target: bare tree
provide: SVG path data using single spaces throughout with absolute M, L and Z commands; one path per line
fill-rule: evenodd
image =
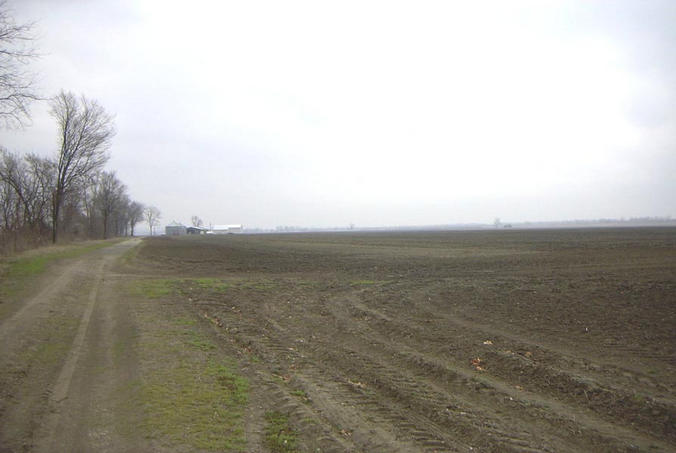
M 128 211 L 128 221 L 130 228 L 132 238 L 134 235 L 135 225 L 143 219 L 145 207 L 140 202 L 133 201 L 129 204 Z
M 203 225 L 203 221 L 198 216 L 194 215 L 191 219 L 192 225 L 195 227 L 200 227 Z
M 159 225 L 159 221 L 161 217 L 161 213 L 160 213 L 159 209 L 153 206 L 149 206 L 145 208 L 144 213 L 145 219 L 149 226 L 150 232 L 152 237 L 154 232 L 154 228 Z
M 51 191 L 50 185 L 53 181 L 53 162 L 30 153 L 24 158 L 0 148 L 0 178 L 11 186 L 20 202 L 22 211 L 21 220 L 23 224 L 33 228 L 46 218 Z
M 53 243 L 57 241 L 60 211 L 65 197 L 70 189 L 96 172 L 100 170 L 108 159 L 107 151 L 115 132 L 113 124 L 113 118 L 95 101 L 89 100 L 83 96 L 78 99 L 71 92 L 62 92 L 51 100 L 51 113 L 58 123 L 60 139 L 60 146 L 56 170 L 57 178 L 53 196 L 52 217 L 52 237 Z
M 33 23 L 17 24 L 8 10 L 6 1 L 2 0 L 0 4 L 0 121 L 5 127 L 20 126 L 25 125 L 30 116 L 28 108 L 30 102 L 39 98 L 35 91 L 34 76 L 26 68 L 30 61 L 36 58 L 37 54 L 32 46 L 34 39 L 32 33 Z
M 113 215 L 119 210 L 122 203 L 128 201 L 126 194 L 126 187 L 116 176 L 114 172 L 102 172 L 97 186 L 94 198 L 94 203 L 101 216 L 103 231 L 103 238 L 107 239 L 113 222 L 111 222 Z M 119 234 L 118 224 L 115 228 L 114 234 Z

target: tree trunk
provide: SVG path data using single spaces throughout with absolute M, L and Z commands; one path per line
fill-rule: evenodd
M 58 220 L 60 208 L 60 197 L 58 194 L 58 190 L 54 193 L 53 200 L 53 207 L 52 230 L 52 240 L 53 244 L 56 244 L 58 236 Z

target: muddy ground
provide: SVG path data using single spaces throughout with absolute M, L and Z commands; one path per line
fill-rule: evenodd
M 251 402 L 247 417 L 249 451 L 266 451 L 261 436 L 263 412 L 273 407 L 287 415 L 298 435 L 298 451 L 412 452 L 417 451 L 573 452 L 590 451 L 676 451 L 676 229 L 615 229 L 413 233 L 305 234 L 148 239 L 128 269 L 162 278 L 215 279 L 217 285 L 200 285 L 185 279 L 176 298 L 212 325 L 223 346 L 235 350 L 242 370 L 251 380 Z

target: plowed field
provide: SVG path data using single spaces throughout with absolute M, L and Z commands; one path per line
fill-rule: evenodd
M 252 380 L 247 439 L 265 450 L 262 432 L 264 412 L 272 408 L 287 415 L 298 436 L 298 451 L 429 452 L 464 451 L 529 452 L 676 451 L 676 229 L 640 229 L 554 230 L 415 233 L 364 233 L 155 238 L 145 240 L 136 257 L 138 269 L 156 276 L 180 279 L 180 300 L 213 324 L 224 347 L 235 349 L 243 373 Z

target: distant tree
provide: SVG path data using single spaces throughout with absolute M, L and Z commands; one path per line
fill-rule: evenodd
M 130 228 L 132 238 L 134 234 L 135 225 L 143 219 L 144 215 L 144 211 L 145 207 L 140 203 L 132 200 L 128 207 L 128 221 Z
M 94 198 L 94 203 L 101 217 L 103 230 L 103 238 L 107 239 L 112 226 L 114 222 L 112 222 L 114 214 L 118 214 L 124 210 L 124 203 L 128 202 L 125 185 L 116 177 L 115 172 L 102 172 L 97 185 Z M 114 234 L 121 234 L 116 224 Z
M 81 182 L 87 179 L 100 170 L 108 159 L 107 151 L 115 132 L 113 124 L 113 118 L 95 101 L 87 99 L 83 96 L 78 99 L 73 93 L 61 91 L 51 102 L 51 114 L 57 121 L 59 134 L 60 146 L 56 167 L 56 183 L 53 195 L 52 212 L 52 241 L 56 243 L 58 234 L 60 209 L 68 192 Z
M 195 227 L 201 227 L 203 224 L 203 222 L 198 216 L 194 215 L 191 219 L 192 225 Z
M 145 219 L 149 226 L 151 237 L 154 233 L 154 228 L 159 225 L 159 221 L 161 217 L 161 213 L 160 213 L 159 209 L 153 206 L 149 206 L 145 208 L 144 213 Z
M 34 76 L 25 69 L 31 60 L 38 56 L 32 46 L 34 39 L 32 33 L 33 23 L 17 24 L 10 14 L 6 1 L 0 0 L 0 124 L 6 127 L 23 126 L 30 117 L 28 107 L 30 102 L 39 98 L 35 91 Z

